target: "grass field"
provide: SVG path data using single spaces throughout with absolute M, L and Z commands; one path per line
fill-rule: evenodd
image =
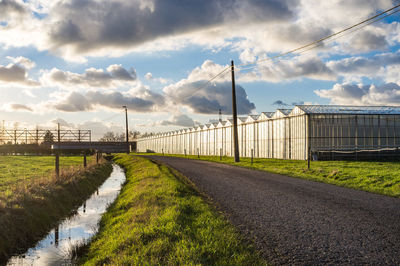
M 146 159 L 124 155 L 115 156 L 115 161 L 126 169 L 127 181 L 116 201 L 112 204 L 101 220 L 99 232 L 86 249 L 86 253 L 80 262 L 87 265 L 166 265 L 261 265 L 265 264 L 252 247 L 243 241 L 232 225 L 197 193 L 188 182 L 186 178 L 162 165 L 158 165 Z
M 400 162 L 389 162 L 381 161 L 377 162 L 369 161 L 315 161 L 311 162 L 311 168 L 307 170 L 307 162 L 298 160 L 268 159 L 255 159 L 251 165 L 251 158 L 241 158 L 240 163 L 235 163 L 232 157 L 222 157 L 221 161 L 219 156 L 200 156 L 200 160 L 212 161 L 222 163 L 271 172 L 294 177 L 332 184 L 394 197 L 400 197 Z M 197 156 L 188 155 L 186 158 L 199 159 Z M 184 155 L 166 155 L 168 156 L 185 157 Z
M 27 181 L 33 178 L 41 177 L 46 176 L 50 177 L 53 175 L 55 166 L 55 156 L 0 156 L 0 191 L 5 186 L 18 183 L 22 181 Z M 71 167 L 82 166 L 83 164 L 83 156 L 60 156 L 60 167 L 61 171 L 68 171 Z M 88 157 L 88 163 L 95 160 L 91 157 Z
M 54 179 L 55 157 L 53 156 L 0 156 L 0 196 L 0 207 L 3 200 L 7 202 L 16 197 L 16 191 L 25 190 L 37 183 L 41 183 L 48 182 Z M 79 170 L 83 168 L 83 156 L 60 156 L 60 174 L 63 175 Z M 89 165 L 95 162 L 94 157 L 86 157 Z

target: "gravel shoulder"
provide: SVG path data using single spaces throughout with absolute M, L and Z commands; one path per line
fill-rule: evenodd
M 171 166 L 189 178 L 201 192 L 207 194 L 228 217 L 235 226 L 250 239 L 254 241 L 257 247 L 269 262 L 276 264 L 379 264 L 400 265 L 400 199 L 350 189 L 322 183 L 315 182 L 259 171 L 251 170 L 223 164 L 172 157 L 149 156 L 153 159 Z

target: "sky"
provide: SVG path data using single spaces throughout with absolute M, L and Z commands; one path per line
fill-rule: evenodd
M 101 137 L 106 131 L 123 132 L 126 120 L 122 106 L 127 105 L 130 129 L 142 132 L 163 132 L 205 123 L 218 118 L 220 108 L 224 118 L 231 116 L 231 72 L 226 71 L 211 82 L 207 81 L 230 65 L 232 59 L 235 63 L 235 70 L 238 112 L 242 116 L 284 108 L 292 108 L 297 104 L 384 105 L 400 105 L 400 11 L 379 21 L 325 42 L 314 49 L 277 58 L 270 58 L 341 30 L 399 4 L 399 1 L 383 0 L 216 0 L 210 1 L 178 0 L 0 0 L 0 117 L 6 128 L 55 128 L 58 122 L 65 129 L 91 129 L 94 139 Z

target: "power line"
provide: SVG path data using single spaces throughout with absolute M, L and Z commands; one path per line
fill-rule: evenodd
M 392 15 L 398 12 L 400 12 L 400 8 L 384 16 L 379 18 L 359 27 L 354 29 L 349 32 L 342 32 L 342 35 L 338 35 L 334 38 L 330 39 L 326 39 L 326 40 L 322 42 L 316 43 L 304 50 L 297 53 L 295 54 L 299 55 L 319 47 L 323 45 L 334 41 L 338 39 L 348 35 L 356 32 L 366 27 L 367 26 L 372 24 L 383 19 Z M 277 56 L 264 59 L 255 62 L 264 62 L 270 60 L 276 62 L 280 61 L 282 59 L 274 60 L 280 57 L 283 57 L 288 54 L 284 54 L 281 56 L 277 55 Z M 238 67 L 239 70 L 247 70 L 255 68 L 259 66 L 257 65 L 253 66 L 244 68 Z M 246 65 L 250 65 L 255 63 L 250 63 Z
M 385 18 L 391 15 L 400 11 L 400 9 L 394 11 L 382 17 L 381 16 L 399 7 L 400 7 L 400 4 L 399 4 L 376 15 L 353 25 L 344 29 L 329 35 L 307 44 L 289 51 L 264 59 L 253 61 L 255 62 L 239 65 L 239 67 L 243 66 L 247 66 L 255 64 L 262 62 L 271 60 L 291 54 L 309 47 L 304 52 L 313 49 L 321 45 L 324 41 L 329 39 L 335 36 L 339 36 L 333 40 L 335 40 L 346 35 L 339 35 L 352 29 L 356 28 L 354 31 L 350 32 L 351 33 L 361 29 L 369 25 Z M 369 23 L 362 25 L 367 22 Z M 362 26 L 358 28 L 355 27 L 361 26 Z M 249 67 L 245 69 L 250 69 Z M 250 67 L 253 68 L 255 67 Z
M 210 79 L 202 86 L 196 89 L 199 90 L 200 90 L 208 86 L 208 84 L 212 82 L 212 81 L 218 77 L 223 74 L 226 75 L 227 73 L 226 71 L 230 70 L 230 67 L 227 67 L 221 71 Z
M 300 54 L 305 52 L 316 48 L 322 45 L 324 41 L 336 36 L 332 41 L 344 36 L 348 34 L 342 34 L 352 29 L 357 28 L 349 33 L 349 34 L 359 30 L 371 24 L 381 20 L 391 15 L 400 11 L 400 9 L 394 10 L 400 6 L 400 4 L 397 5 L 378 14 L 353 25 L 344 29 L 329 35 L 307 44 L 302 46 L 280 54 L 267 58 L 255 61 L 251 63 L 242 64 L 235 67 L 241 70 L 251 69 L 257 67 L 257 65 L 251 67 L 245 68 L 240 67 L 253 65 L 261 62 L 268 61 L 282 57 L 300 51 L 302 51 L 298 53 Z M 206 81 L 204 85 L 197 88 L 199 90 L 204 88 L 215 79 L 223 74 L 231 68 L 228 66 L 208 80 Z M 388 14 L 386 16 L 380 17 L 384 14 Z M 393 10 L 394 12 L 388 13 Z M 359 26 L 362 27 L 355 28 Z M 303 51 L 300 50 L 306 49 Z

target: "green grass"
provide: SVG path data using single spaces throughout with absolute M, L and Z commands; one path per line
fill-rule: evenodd
M 119 155 L 115 157 L 115 161 L 126 169 L 127 181 L 118 197 L 101 219 L 99 232 L 93 239 L 81 261 L 84 265 L 157 265 L 161 264 L 182 265 L 260 265 L 265 264 L 249 243 L 245 242 L 231 224 L 206 201 L 199 193 L 195 191 L 186 178 L 163 165 L 158 165 L 147 159 L 125 155 Z
M 0 266 L 12 255 L 18 252 L 23 252 L 39 240 L 62 219 L 68 216 L 78 207 L 101 185 L 111 172 L 112 168 L 110 163 L 101 160 L 101 165 L 96 165 L 95 163 L 89 164 L 87 170 L 77 165 L 79 158 L 75 157 L 64 158 L 64 166 L 69 166 L 61 172 L 60 178 L 56 179 L 53 174 L 49 172 L 49 163 L 53 163 L 50 157 L 25 157 L 18 156 L 12 157 L 0 158 L 3 163 L 8 162 L 7 169 L 11 166 L 19 169 L 18 171 L 26 173 L 26 177 L 13 176 L 14 172 L 10 171 L 6 173 L 1 172 L 2 180 L 0 184 Z M 41 169 L 34 172 L 35 168 Z
M 23 194 L 29 194 L 31 189 L 35 190 L 37 186 L 42 186 L 51 183 L 55 181 L 55 156 L 0 156 L 0 208 L 15 200 Z M 83 170 L 83 156 L 60 156 L 60 176 L 69 176 L 73 173 Z M 87 162 L 89 166 L 95 164 L 95 160 L 94 156 L 87 157 Z
M 8 186 L 24 182 L 30 182 L 30 180 L 40 177 L 52 177 L 54 172 L 55 158 L 54 156 L 0 156 L 0 192 L 4 192 Z M 66 171 L 78 166 L 83 166 L 83 156 L 60 156 L 60 168 L 62 171 Z M 88 157 L 88 163 L 89 163 L 94 161 L 94 157 Z
M 271 172 L 289 176 L 327 183 L 370 192 L 395 197 L 400 197 L 400 162 L 375 161 L 311 161 L 311 169 L 307 169 L 307 161 L 275 159 L 265 159 L 255 158 L 252 165 L 250 158 L 241 158 L 239 163 L 235 163 L 232 157 L 222 157 L 221 161 L 219 156 L 200 156 L 200 160 L 210 161 L 234 165 L 247 168 Z M 189 155 L 185 158 L 198 159 L 198 156 Z M 166 156 L 185 157 L 184 155 L 175 155 L 169 154 Z

